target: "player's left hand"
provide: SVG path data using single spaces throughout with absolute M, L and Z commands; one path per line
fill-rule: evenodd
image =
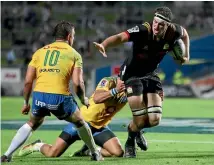
M 24 105 L 21 111 L 23 115 L 27 115 L 29 113 L 30 109 L 30 104 L 26 105 Z

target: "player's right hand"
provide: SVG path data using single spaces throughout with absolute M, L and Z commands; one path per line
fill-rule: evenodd
M 117 82 L 116 89 L 118 92 L 119 93 L 125 91 L 125 85 L 124 81 L 123 81 L 119 78 L 117 78 Z
M 30 104 L 26 105 L 24 105 L 21 111 L 23 115 L 27 115 L 29 113 L 30 109 Z
M 186 61 L 188 61 L 186 57 L 181 58 L 183 59 L 179 59 L 173 58 L 176 63 L 180 65 L 184 65 L 182 64 L 186 63 Z
M 93 42 L 93 43 L 95 46 L 100 52 L 104 57 L 107 57 L 107 55 L 105 51 L 105 49 L 103 45 L 96 42 Z

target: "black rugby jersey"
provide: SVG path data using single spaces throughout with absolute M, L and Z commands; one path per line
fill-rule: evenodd
M 180 25 L 174 24 L 168 28 L 165 34 L 165 36 L 169 35 L 168 40 L 163 37 L 158 41 L 156 41 L 153 35 L 152 28 L 152 24 L 147 22 L 143 23 L 145 24 L 141 24 L 134 27 L 125 31 L 129 38 L 129 42 L 133 42 L 133 51 L 125 60 L 123 64 L 120 69 L 120 76 L 122 80 L 126 80 L 131 77 L 139 77 L 137 78 L 143 77 L 149 74 L 155 74 L 155 70 L 156 70 L 159 64 L 168 51 L 170 51 L 175 41 L 181 37 L 182 35 L 182 29 Z M 172 33 L 172 27 L 174 28 L 173 33 L 174 34 L 170 34 Z

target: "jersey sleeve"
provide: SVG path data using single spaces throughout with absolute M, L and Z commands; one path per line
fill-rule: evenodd
M 39 65 L 37 64 L 38 62 L 38 54 L 37 56 L 38 52 L 35 52 L 32 57 L 31 62 L 30 60 L 29 66 L 35 67 L 35 68 Z
M 74 68 L 83 68 L 83 63 L 81 55 L 76 51 L 74 51 L 75 59 L 75 63 Z
M 177 24 L 175 24 L 175 38 L 173 39 L 177 40 L 180 39 L 183 35 L 183 30 L 181 26 Z
M 110 89 L 110 81 L 108 79 L 104 78 L 98 83 L 98 84 L 96 88 L 96 90 L 102 90 L 109 91 Z
M 180 39 L 183 35 L 183 30 L 181 26 L 177 24 L 171 23 L 173 24 L 170 24 L 166 32 L 165 36 L 165 40 L 172 45 L 174 44 L 176 40 Z
M 146 38 L 148 38 L 149 31 L 151 30 L 150 24 L 146 22 L 143 24 L 141 24 L 131 28 L 125 31 L 126 34 L 128 35 L 129 41 L 136 42 L 134 41 L 140 40 Z

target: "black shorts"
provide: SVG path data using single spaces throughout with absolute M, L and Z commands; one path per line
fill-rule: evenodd
M 95 142 L 98 146 L 103 147 L 104 143 L 108 141 L 108 140 L 113 138 L 117 136 L 107 127 L 104 127 L 100 129 L 97 129 L 93 127 L 90 127 L 92 132 L 93 136 Z M 69 133 L 64 130 L 65 131 L 62 131 L 60 135 L 58 136 L 62 139 L 69 145 L 73 144 L 76 140 L 80 140 L 79 136 L 77 135 L 79 134 L 73 133 L 74 134 Z
M 138 78 L 130 78 L 125 81 L 126 88 L 128 97 L 133 96 L 138 96 L 142 94 L 151 93 L 158 93 L 158 94 L 163 92 L 162 85 L 160 80 L 158 76 L 156 75 L 151 75 L 153 76 Z

